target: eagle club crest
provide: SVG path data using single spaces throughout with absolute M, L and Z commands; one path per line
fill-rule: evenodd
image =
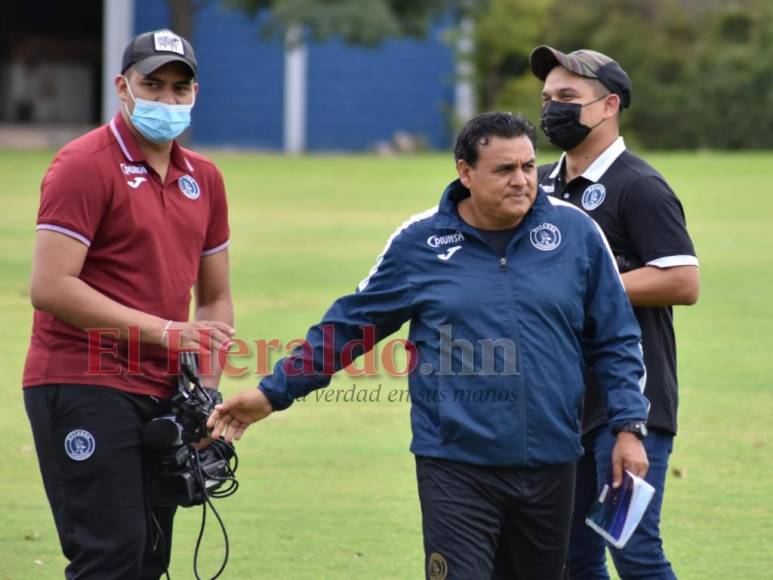
M 69 432 L 65 439 L 64 444 L 65 450 L 68 456 L 75 461 L 83 461 L 89 458 L 94 453 L 95 447 L 95 440 L 92 434 L 85 430 L 81 429 L 77 429 Z
M 555 225 L 548 223 L 543 223 L 530 230 L 530 240 L 533 246 L 539 250 L 544 251 L 551 251 L 557 248 L 561 242 L 561 235 L 560 231 Z
M 178 179 L 178 186 L 181 192 L 188 198 L 192 200 L 198 199 L 200 195 L 200 189 L 198 184 L 194 178 L 189 175 L 184 175 Z
M 587 211 L 591 211 L 596 209 L 604 202 L 606 195 L 606 190 L 604 184 L 597 183 L 589 186 L 584 192 L 581 199 L 582 207 Z

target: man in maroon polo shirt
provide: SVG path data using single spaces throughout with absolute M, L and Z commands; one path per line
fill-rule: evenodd
M 229 285 L 227 204 L 222 176 L 212 162 L 173 141 L 187 127 L 198 90 L 196 58 L 189 42 L 167 29 L 140 34 L 127 46 L 115 85 L 122 106 L 111 122 L 66 145 L 55 157 L 43 180 L 31 279 L 31 300 L 35 309 L 31 342 L 24 370 L 25 404 L 32 428 L 42 476 L 64 554 L 70 562 L 66 570 L 67 578 L 158 578 L 166 569 L 170 552 L 173 509 L 146 511 L 143 479 L 141 429 L 149 421 L 167 412 L 177 379 L 168 364 L 169 347 L 215 352 L 233 337 L 233 308 Z M 207 387 L 217 387 L 219 373 L 216 366 L 201 379 Z M 194 321 L 188 321 L 192 287 L 196 295 Z M 159 522 L 162 536 L 147 533 Z

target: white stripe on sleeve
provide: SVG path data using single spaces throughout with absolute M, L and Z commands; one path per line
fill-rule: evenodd
M 669 268 L 679 266 L 700 266 L 696 256 L 688 255 L 676 255 L 674 256 L 670 256 L 658 258 L 650 261 L 646 263 L 647 266 L 651 266 L 659 268 Z
M 210 249 L 206 250 L 201 253 L 202 257 L 213 255 L 223 251 L 224 250 L 229 247 L 230 239 L 222 244 Z
M 63 234 L 79 241 L 88 247 L 91 245 L 91 241 L 87 238 L 77 232 L 64 227 L 58 226 L 51 224 L 38 224 L 36 227 L 36 231 L 44 230 L 51 231 Z
M 379 255 L 375 264 L 370 270 L 368 274 L 358 285 L 357 289 L 361 292 L 365 290 L 373 276 L 377 273 L 385 255 L 389 249 L 394 239 L 404 230 L 414 223 L 432 216 L 438 211 L 438 207 L 436 206 L 423 212 L 413 215 L 401 224 L 388 239 L 382 253 Z

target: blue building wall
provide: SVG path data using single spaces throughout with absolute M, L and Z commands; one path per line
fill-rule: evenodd
M 198 13 L 195 22 L 193 43 L 199 65 L 200 93 L 193 113 L 192 141 L 202 145 L 233 146 L 266 149 L 281 149 L 283 145 L 283 92 L 284 52 L 280 42 L 264 42 L 259 36 L 257 25 L 239 13 L 221 8 L 217 2 L 212 2 Z M 135 6 L 135 32 L 140 32 L 169 26 L 169 14 L 166 3 L 158 0 L 137 0 Z
M 454 72 L 453 52 L 443 41 L 441 29 L 434 29 L 427 41 L 391 40 L 374 49 L 350 47 L 339 40 L 309 47 L 308 66 L 307 142 L 310 150 L 371 148 L 376 141 L 389 141 L 397 129 L 421 136 L 436 148 L 447 147 L 450 138 L 448 116 L 453 104 Z
M 313 151 L 370 149 L 376 142 L 389 140 L 397 130 L 419 135 L 435 148 L 447 147 L 451 138 L 448 119 L 453 106 L 454 71 L 453 50 L 442 40 L 442 29 L 438 26 L 426 40 L 391 40 L 374 49 L 351 47 L 339 41 L 308 45 L 307 102 L 307 148 Z M 266 40 L 260 36 L 258 24 L 239 13 L 222 8 L 219 2 L 208 3 L 196 17 L 193 42 L 199 63 L 200 95 L 194 110 L 192 139 L 196 144 L 271 149 L 281 149 L 283 145 L 284 50 L 280 39 Z M 139 32 L 169 26 L 169 14 L 166 3 L 158 0 L 135 0 L 135 31 Z

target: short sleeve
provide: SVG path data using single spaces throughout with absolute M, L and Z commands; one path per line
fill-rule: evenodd
M 658 176 L 647 176 L 635 180 L 626 193 L 627 198 L 623 208 L 623 219 L 630 238 L 630 242 L 640 261 L 646 265 L 658 267 L 668 267 L 690 265 L 697 266 L 698 262 L 692 241 L 687 231 L 683 208 L 678 198 L 662 178 Z
M 202 256 L 212 255 L 226 249 L 229 243 L 230 231 L 228 219 L 228 212 L 224 181 L 221 173 L 215 168 L 211 186 L 210 215 Z
M 49 230 L 67 235 L 90 246 L 104 216 L 108 195 L 103 179 L 95 165 L 86 153 L 71 149 L 63 149 L 55 158 L 44 177 L 41 186 L 41 200 L 37 220 L 37 230 Z

